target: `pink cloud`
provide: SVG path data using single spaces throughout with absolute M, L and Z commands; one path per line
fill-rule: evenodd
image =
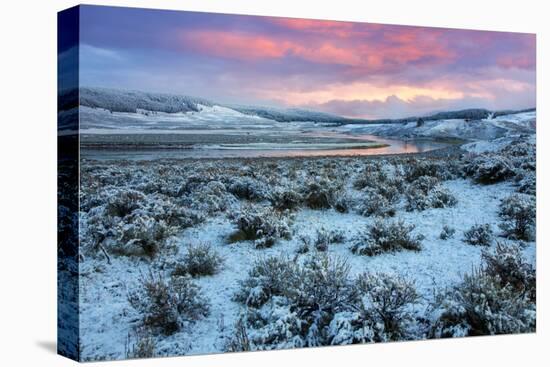
M 311 39 L 297 36 L 291 37 L 280 35 L 268 35 L 204 30 L 182 33 L 181 38 L 186 48 L 191 48 L 204 54 L 246 61 L 252 61 L 260 59 L 278 59 L 288 56 L 294 56 L 313 63 L 345 65 L 357 67 L 359 72 L 372 71 L 379 71 L 420 60 L 424 60 L 428 63 L 440 63 L 450 61 L 454 56 L 453 52 L 447 49 L 435 39 L 419 38 L 417 36 L 408 34 L 401 37 L 394 35 L 399 42 L 387 42 L 383 40 L 338 42 L 329 38 Z M 296 20 L 291 23 L 303 27 L 315 24 L 319 21 Z M 335 23 L 339 26 L 346 23 L 320 21 L 329 24 Z
M 505 55 L 498 58 L 497 61 L 498 66 L 505 68 L 531 69 L 535 69 L 535 60 L 532 54 L 522 54 L 518 55 Z

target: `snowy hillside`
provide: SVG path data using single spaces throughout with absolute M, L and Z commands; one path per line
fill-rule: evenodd
M 247 115 L 222 106 L 209 106 L 198 104 L 195 111 L 173 113 L 155 112 L 144 110 L 137 110 L 137 112 L 112 112 L 108 110 L 99 108 L 81 107 L 81 129 L 88 133 L 93 132 L 103 132 L 107 133 L 122 132 L 136 133 L 156 132 L 163 130 L 171 131 L 180 130 L 191 130 L 195 129 L 202 130 L 227 129 L 262 129 L 276 126 L 278 122 L 251 115 Z
M 80 106 L 103 109 L 111 112 L 138 113 L 143 110 L 152 113 L 176 113 L 198 112 L 205 107 L 221 107 L 225 113 L 229 110 L 252 117 L 259 117 L 278 122 L 288 122 L 295 121 L 302 122 L 309 121 L 339 123 L 360 122 L 366 120 L 356 119 L 350 119 L 325 113 L 300 109 L 288 109 L 268 107 L 250 106 L 230 105 L 197 97 L 157 93 L 100 88 L 82 87 L 80 91 Z
M 457 119 L 430 120 L 421 122 L 415 121 L 404 123 L 353 125 L 345 125 L 336 129 L 340 131 L 346 131 L 352 133 L 360 133 L 399 138 L 421 138 L 425 137 L 434 138 L 455 138 L 469 140 L 487 140 L 524 133 L 529 134 L 535 132 L 536 118 L 536 111 L 528 112 L 508 114 L 492 118 L 486 118 L 477 120 Z

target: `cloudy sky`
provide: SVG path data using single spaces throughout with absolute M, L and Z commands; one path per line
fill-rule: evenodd
M 535 36 L 530 34 L 478 31 L 297 19 L 104 7 L 82 6 L 80 27 L 81 85 L 119 88 L 183 94 L 204 97 L 218 102 L 286 107 L 303 107 L 351 117 L 379 118 L 418 115 L 436 111 L 476 107 L 492 109 L 513 109 L 535 107 Z

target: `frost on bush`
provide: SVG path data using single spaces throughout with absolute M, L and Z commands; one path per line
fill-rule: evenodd
M 106 213 L 111 216 L 124 217 L 128 215 L 141 206 L 145 200 L 145 195 L 138 191 L 134 190 L 119 190 L 113 196 L 108 197 L 106 205 Z
M 236 299 L 252 307 L 247 316 L 248 335 L 254 349 L 274 349 L 299 346 L 309 346 L 330 345 L 331 337 L 328 332 L 330 323 L 335 314 L 350 308 L 356 297 L 355 292 L 349 277 L 349 267 L 345 261 L 316 255 L 308 258 L 300 265 L 288 260 L 278 262 L 273 257 L 270 264 L 277 264 L 275 273 L 271 271 L 272 267 L 258 262 L 260 268 L 254 269 L 243 283 L 241 291 L 236 295 Z M 277 276 L 262 276 L 266 271 Z M 256 295 L 262 295 L 261 299 Z
M 187 196 L 182 200 L 185 205 L 201 212 L 212 214 L 226 211 L 232 203 L 231 199 L 235 200 L 232 195 L 228 195 L 225 185 L 219 181 L 210 181 L 200 188 Z
M 280 239 L 291 239 L 291 232 L 289 222 L 289 218 L 283 213 L 274 212 L 270 208 L 258 209 L 250 207 L 245 207 L 240 212 L 235 215 L 234 221 L 237 226 L 237 231 L 230 236 L 230 242 L 234 242 L 246 240 L 254 241 L 255 248 L 266 248 L 271 247 Z
M 366 166 L 361 174 L 354 180 L 353 184 L 356 189 L 365 191 L 367 193 L 367 197 L 372 195 L 376 195 L 383 198 L 388 204 L 393 204 L 398 201 L 403 185 L 402 177 L 398 173 L 394 172 L 387 173 L 380 164 L 372 164 Z
M 291 289 L 295 289 L 299 279 L 298 268 L 295 262 L 289 259 L 274 256 L 257 260 L 248 274 L 245 280 L 240 282 L 240 289 L 235 295 L 235 300 L 251 307 L 259 307 L 269 300 L 272 296 L 285 296 Z
M 494 155 L 482 155 L 478 156 L 465 166 L 465 173 L 477 182 L 484 184 L 491 184 L 503 181 L 514 176 L 514 168 L 512 162 L 504 156 L 496 154 Z
M 363 316 L 366 315 L 356 311 L 343 311 L 334 315 L 328 327 L 328 333 L 330 336 L 330 345 L 344 345 L 353 344 L 374 342 L 375 338 L 375 331 L 371 322 Z
M 482 253 L 482 258 L 485 264 L 485 273 L 492 277 L 503 287 L 510 286 L 518 293 L 526 295 L 530 301 L 536 302 L 536 273 L 534 267 L 524 259 L 521 249 L 518 245 L 512 244 L 505 244 L 498 242 L 493 252 L 484 250 Z
M 405 193 L 407 211 L 422 210 L 430 208 L 442 208 L 455 206 L 457 204 L 457 200 L 453 194 L 447 189 L 441 186 L 437 178 L 426 176 L 421 176 L 411 183 L 408 187 Z
M 359 175 L 354 179 L 353 184 L 354 188 L 361 190 L 365 188 L 374 188 L 380 186 L 381 182 L 385 182 L 388 180 L 388 176 L 379 162 L 368 162 L 363 168 Z
M 363 317 L 369 320 L 372 324 L 376 341 L 400 340 L 407 339 L 410 332 L 409 327 L 414 318 L 413 317 L 411 306 L 417 302 L 419 298 L 413 283 L 400 276 L 382 273 L 378 274 L 366 274 L 359 275 L 356 285 L 362 297 L 362 308 L 361 312 L 365 314 Z
M 395 215 L 395 207 L 392 206 L 387 198 L 380 194 L 376 191 L 369 189 L 365 191 L 365 195 L 361 199 L 358 205 L 357 209 L 360 215 L 369 216 L 390 217 Z
M 432 177 L 441 180 L 449 180 L 460 176 L 459 163 L 454 161 L 446 161 L 423 159 L 413 159 L 408 160 L 404 165 L 405 171 L 405 179 L 409 182 L 413 182 L 419 178 L 425 176 Z
M 318 254 L 306 258 L 301 264 L 288 260 L 279 260 L 274 257 L 267 261 L 259 261 L 251 271 L 247 279 L 241 283 L 241 289 L 234 299 L 248 306 L 246 314 L 242 316 L 231 343 L 231 350 L 247 350 L 270 349 L 310 346 L 334 345 L 414 338 L 412 305 L 417 302 L 417 296 L 413 284 L 397 276 L 382 274 L 364 274 L 355 279 L 351 277 L 349 265 L 343 260 Z
M 536 327 L 536 307 L 527 294 L 516 291 L 514 287 L 509 284 L 503 285 L 500 279 L 489 274 L 483 270 L 479 270 L 465 276 L 462 282 L 448 291 L 441 306 L 442 311 L 435 323 L 432 332 L 433 336 L 438 338 L 485 335 L 508 334 L 534 332 Z
M 166 225 L 164 221 L 158 221 L 153 218 L 146 216 L 137 216 L 128 222 L 121 222 L 115 228 L 115 232 L 119 234 L 118 238 L 113 241 L 105 241 L 106 247 L 111 253 L 128 256 L 145 256 L 154 257 L 165 245 L 165 241 L 169 236 L 173 234 L 173 229 Z
M 536 209 L 536 201 L 534 196 L 525 194 L 515 193 L 502 200 L 499 210 L 499 214 L 503 221 L 500 226 L 503 231 L 505 236 L 512 239 L 529 240 L 533 239 L 535 235 Z
M 534 171 L 529 171 L 521 170 L 516 177 L 516 181 L 518 186 L 517 189 L 518 192 L 531 195 L 536 195 L 536 175 Z
M 316 178 L 308 181 L 302 189 L 302 195 L 305 205 L 312 209 L 327 209 L 333 206 L 335 199 L 335 195 L 337 188 L 334 183 L 326 179 L 320 179 Z
M 310 248 L 314 248 L 319 251 L 327 251 L 329 244 L 341 243 L 345 240 L 345 236 L 343 231 L 336 229 L 328 230 L 323 227 L 317 229 L 313 235 L 306 235 L 300 236 L 300 240 L 301 240 L 304 247 L 302 252 L 308 252 Z
M 251 346 L 246 325 L 246 321 L 244 319 L 244 315 L 240 315 L 236 322 L 234 326 L 234 330 L 233 334 L 230 339 L 226 341 L 224 348 L 225 352 L 238 352 L 249 351 L 251 350 Z
M 258 309 L 249 309 L 247 313 L 245 323 L 250 328 L 245 332 L 249 339 L 250 348 L 253 350 L 268 350 L 286 348 L 297 348 L 305 346 L 303 338 L 301 334 L 301 329 L 305 324 L 300 320 L 296 312 L 291 310 L 291 306 L 287 298 L 274 296 L 268 304 Z M 239 335 L 237 328 L 235 335 Z
M 464 232 L 464 241 L 470 245 L 481 246 L 490 246 L 492 242 L 494 237 L 492 228 L 491 228 L 490 224 L 483 224 L 481 225 L 474 225 L 468 230 Z
M 406 224 L 402 221 L 387 221 L 377 220 L 375 223 L 364 228 L 355 239 L 351 249 L 353 253 L 361 255 L 373 256 L 388 252 L 395 252 L 404 250 L 421 251 L 420 237 L 411 235 L 415 226 Z
M 126 358 L 129 359 L 153 358 L 155 355 L 156 344 L 155 339 L 144 330 L 140 330 L 135 337 L 135 342 L 131 343 L 130 334 L 128 337 L 128 344 L 126 348 Z
M 439 237 L 443 240 L 446 240 L 453 237 L 456 232 L 457 231 L 453 228 L 447 225 L 445 225 L 442 230 Z
M 536 170 L 536 147 L 534 144 L 523 141 L 522 136 L 520 138 L 508 145 L 503 148 L 500 153 L 508 157 L 512 162 L 517 172 L 530 172 L 534 174 Z
M 339 212 L 340 213 L 347 213 L 349 209 L 351 204 L 350 201 L 351 201 L 349 196 L 346 192 L 345 190 L 339 190 L 339 191 L 335 193 L 335 198 L 333 206 L 335 210 Z
M 173 274 L 179 276 L 188 274 L 194 277 L 212 275 L 216 274 L 220 269 L 223 263 L 223 261 L 219 254 L 208 244 L 198 244 L 196 245 L 191 245 L 187 246 L 186 252 L 180 262 L 176 267 Z
M 268 198 L 268 192 L 265 184 L 251 177 L 246 176 L 242 177 L 234 178 L 231 184 L 229 185 L 228 190 L 230 192 L 240 199 L 244 199 L 254 201 L 260 201 Z
M 296 189 L 292 187 L 286 187 L 282 188 L 277 188 L 271 193 L 270 200 L 274 208 L 281 211 L 288 210 L 293 210 L 300 206 L 303 199 Z
M 174 199 L 161 194 L 153 194 L 145 195 L 137 191 L 123 188 L 119 189 L 108 188 L 95 195 L 93 199 L 95 205 L 86 211 L 81 211 L 81 240 L 83 252 L 87 255 L 93 255 L 97 253 L 121 255 L 132 256 L 145 256 L 154 257 L 159 251 L 170 247 L 167 240 L 173 235 L 185 228 L 192 226 L 202 221 L 205 218 L 196 211 L 177 204 Z
M 346 261 L 338 258 L 330 258 L 326 256 L 313 256 L 306 259 L 301 269 L 299 282 L 295 293 L 291 294 L 292 307 L 303 324 L 301 330 L 303 339 L 306 346 L 317 346 L 330 344 L 331 337 L 327 332 L 328 327 L 335 314 L 349 309 L 350 305 L 356 301 L 356 294 L 349 276 L 350 268 Z
M 208 315 L 209 311 L 209 305 L 207 300 L 202 294 L 201 289 L 192 280 L 190 276 L 176 277 L 166 280 L 161 277 L 151 274 L 141 281 L 140 288 L 128 294 L 128 300 L 130 304 L 140 315 L 143 326 L 150 328 L 154 331 L 159 332 L 165 335 L 171 335 L 190 323 Z

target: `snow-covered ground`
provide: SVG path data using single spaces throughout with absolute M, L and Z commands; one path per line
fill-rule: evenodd
M 319 250 L 302 253 L 304 238 L 314 238 L 318 230 L 342 231 L 344 240 L 329 245 L 320 255 L 347 260 L 352 278 L 364 272 L 397 274 L 412 282 L 419 296 L 415 309 L 416 320 L 434 320 L 438 294 L 459 284 L 465 275 L 482 264 L 481 253 L 487 247 L 471 245 L 464 240 L 464 233 L 476 225 L 488 224 L 495 232 L 490 251 L 497 241 L 520 244 L 526 261 L 534 266 L 536 249 L 534 240 L 516 241 L 500 229 L 503 219 L 499 212 L 503 200 L 521 190 L 520 178 L 527 174 L 534 158 L 534 135 L 474 143 L 466 147 L 469 155 L 442 159 L 434 158 L 323 158 L 226 161 L 222 159 L 205 162 L 194 161 L 100 162 L 82 161 L 81 224 L 80 304 L 81 350 L 84 360 L 119 359 L 133 356 L 127 352 L 138 344 L 137 330 L 143 330 L 143 316 L 128 302 L 128 295 L 143 286 L 141 281 L 153 273 L 168 280 L 190 246 L 209 244 L 223 261 L 218 273 L 193 278 L 210 305 L 210 314 L 195 321 L 183 321 L 179 330 L 167 336 L 152 329 L 147 332 L 154 342 L 154 355 L 180 355 L 224 352 L 235 334 L 237 321 L 251 309 L 234 298 L 256 262 L 272 255 L 281 258 L 290 257 L 299 263 Z M 239 217 L 246 208 L 275 212 L 283 191 L 297 192 L 297 205 L 290 211 L 283 211 L 284 225 L 288 224 L 291 235 L 278 237 L 272 247 L 259 249 L 252 240 L 229 240 L 238 229 Z M 421 250 L 390 252 L 369 257 L 355 253 L 351 249 L 363 230 L 378 221 L 401 221 L 414 225 L 411 235 L 421 237 Z M 420 195 L 412 188 L 427 176 L 432 177 L 439 190 L 456 198 L 456 203 L 431 208 L 431 196 L 412 198 L 427 201 L 425 210 L 411 210 L 408 206 L 409 195 Z M 492 156 L 474 169 L 465 169 L 483 151 L 510 160 L 512 174 L 498 164 L 493 167 L 505 173 L 492 184 L 481 184 L 476 182 L 492 162 Z M 379 202 L 395 210 L 395 215 L 384 218 L 363 212 L 362 206 L 374 200 L 368 185 L 380 190 L 395 186 L 394 200 Z M 152 238 L 159 247 L 153 256 L 134 255 L 129 249 Z M 316 210 L 310 200 L 313 190 L 327 190 L 327 208 Z M 427 337 L 425 326 L 416 325 L 413 340 Z M 453 237 L 443 240 L 440 235 L 445 225 L 457 231 Z M 460 129 L 465 123 L 446 121 L 445 131 Z M 155 223 L 163 225 L 168 234 L 160 239 Z M 426 127 L 425 131 L 442 130 L 440 124 Z M 510 122 L 497 119 L 491 126 Z M 255 332 L 251 324 L 246 327 L 252 336 Z M 188 219 L 199 213 L 201 220 Z M 191 220 L 183 226 L 181 218 Z M 361 178 L 367 183 L 357 184 Z
M 226 130 L 235 133 L 242 133 L 242 130 L 278 130 L 295 132 L 303 127 L 314 126 L 315 122 L 281 122 L 253 115 L 245 114 L 226 107 L 218 106 L 208 106 L 198 105 L 198 111 L 174 113 L 140 110 L 135 113 L 125 112 L 113 112 L 100 108 L 80 107 L 80 114 L 81 128 L 84 133 L 160 133 L 164 132 L 169 133 L 193 131 Z
M 338 128 L 338 130 L 358 134 L 362 133 L 382 136 L 406 138 L 424 137 L 439 138 L 454 138 L 470 140 L 490 140 L 506 136 L 524 133 L 529 134 L 535 132 L 536 111 L 498 116 L 494 118 L 490 117 L 486 119 L 468 121 L 463 119 L 457 119 L 426 121 L 418 127 L 416 122 L 368 125 L 345 125 Z

